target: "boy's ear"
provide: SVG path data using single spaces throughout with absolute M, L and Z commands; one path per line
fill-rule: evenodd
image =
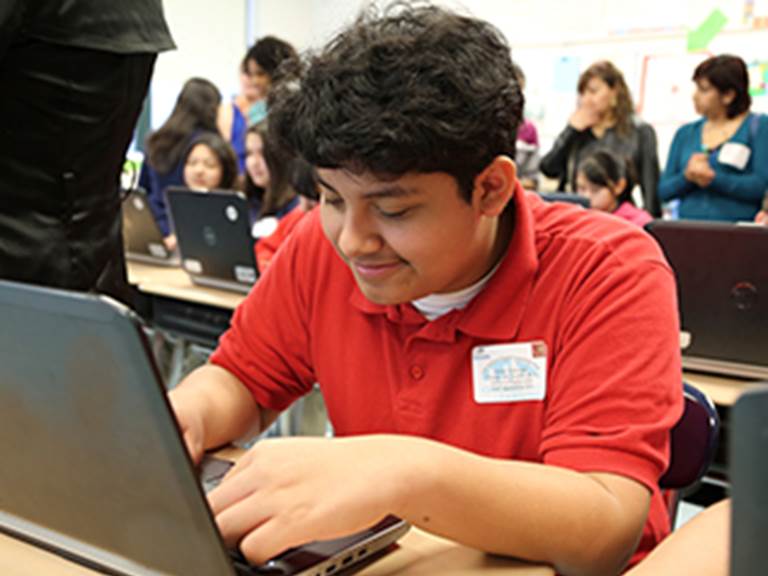
M 479 175 L 475 178 L 473 194 L 473 204 L 477 206 L 483 215 L 493 217 L 500 215 L 515 193 L 516 183 L 516 165 L 512 159 L 503 155 L 494 158 Z

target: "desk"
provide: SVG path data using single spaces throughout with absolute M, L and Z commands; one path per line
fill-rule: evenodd
M 244 294 L 195 285 L 181 268 L 156 266 L 133 262 L 129 262 L 127 268 L 129 282 L 137 288 L 143 301 L 137 307 L 153 326 L 209 348 L 214 348 L 220 335 L 228 328 L 232 311 L 245 298 Z
M 699 372 L 687 371 L 683 371 L 683 379 L 698 388 L 709 396 L 716 405 L 724 407 L 729 407 L 734 404 L 739 395 L 748 390 L 764 387 L 768 387 L 768 383 L 752 379 L 723 376 Z
M 179 267 L 169 267 L 133 262 L 128 262 L 127 269 L 129 283 L 135 285 L 142 293 L 170 298 L 225 309 L 232 310 L 244 299 L 245 295 L 237 292 L 200 286 L 193 283 L 187 273 Z
M 467 576 L 489 574 L 496 576 L 554 576 L 554 571 L 550 568 L 487 555 L 479 551 L 436 537 L 417 529 L 412 529 L 400 540 L 397 549 L 354 573 L 359 576 Z M 99 573 L 0 533 L 0 573 L 4 576 L 97 576 Z

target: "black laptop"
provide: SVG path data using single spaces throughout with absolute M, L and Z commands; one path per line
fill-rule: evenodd
M 588 198 L 578 195 L 579 194 L 560 191 L 556 191 L 554 192 L 536 192 L 540 197 L 546 201 L 551 202 L 561 202 L 578 205 L 584 208 L 590 208 L 590 202 Z
M 244 574 L 331 574 L 390 547 L 408 528 L 403 522 L 390 516 L 370 530 L 343 539 L 315 543 L 288 551 L 261 568 L 251 567 L 225 549 L 204 496 L 201 481 L 186 452 L 140 324 L 133 312 L 107 298 L 0 281 L 0 426 L 0 530 L 108 574 L 202 576 Z M 214 460 L 203 468 L 220 477 L 228 466 Z
M 657 239 L 676 275 L 681 319 L 683 366 L 688 369 L 720 373 L 735 376 L 768 378 L 768 227 L 761 226 L 693 221 L 669 221 L 655 220 L 646 229 Z
M 146 192 L 141 187 L 128 191 L 122 203 L 122 216 L 124 244 L 127 259 L 140 262 L 168 266 L 178 266 L 180 262 L 177 252 L 169 250 L 164 243 L 162 234 L 155 220 L 150 208 Z
M 165 191 L 182 259 L 182 266 L 194 282 L 202 285 L 244 292 L 248 292 L 258 277 L 254 248 L 254 240 L 251 234 L 248 202 L 242 193 L 230 191 L 198 191 L 171 186 Z
M 765 547 L 768 536 L 768 389 L 747 392 L 739 397 L 731 413 L 732 429 L 731 433 L 730 456 L 732 491 L 731 576 L 763 576 L 767 572 Z

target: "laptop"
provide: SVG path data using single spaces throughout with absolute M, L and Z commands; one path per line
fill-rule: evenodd
M 732 426 L 730 450 L 730 474 L 732 483 L 731 576 L 763 576 L 766 572 L 766 558 L 765 549 L 768 529 L 768 389 L 745 392 L 736 402 L 731 413 Z
M 320 542 L 290 550 L 261 567 L 251 567 L 225 549 L 204 496 L 202 483 L 188 456 L 139 321 L 130 310 L 106 297 L 0 281 L 0 315 L 3 319 L 0 342 L 0 531 L 109 574 L 152 576 L 163 574 L 195 576 L 254 574 L 328 575 L 346 568 L 389 548 L 408 528 L 404 522 L 390 516 L 370 530 L 334 541 Z M 220 477 L 228 467 L 216 461 L 203 467 Z
M 584 208 L 590 208 L 590 202 L 588 198 L 579 195 L 574 193 L 558 191 L 556 192 L 536 192 L 540 197 L 546 201 L 551 202 L 562 202 L 579 205 Z
M 751 225 L 694 221 L 669 221 L 655 220 L 645 227 L 659 242 L 676 275 L 681 319 L 683 367 L 687 369 L 744 377 L 761 378 L 768 377 L 768 266 L 766 262 L 768 251 L 768 227 Z
M 249 218 L 249 206 L 245 196 L 240 192 L 215 190 L 211 191 L 198 191 L 177 187 L 170 187 L 165 191 L 181 255 L 182 266 L 194 282 L 201 285 L 243 292 L 248 292 L 258 277 L 258 273 L 254 250 L 254 240 L 251 234 Z
M 165 266 L 178 266 L 180 261 L 177 253 L 167 249 L 163 241 L 163 237 L 151 211 L 145 190 L 141 188 L 136 188 L 129 191 L 123 200 L 122 207 L 123 234 L 126 257 L 129 260 Z

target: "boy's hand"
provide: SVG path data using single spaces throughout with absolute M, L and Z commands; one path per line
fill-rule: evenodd
M 239 460 L 220 485 L 207 496 L 227 546 L 238 546 L 251 563 L 262 563 L 286 549 L 315 540 L 341 537 L 372 526 L 388 514 L 397 512 L 400 502 L 413 483 L 406 479 L 416 477 L 413 461 L 426 444 L 419 439 L 397 436 L 366 436 L 346 439 L 292 438 L 261 441 Z
M 205 434 L 203 420 L 203 411 L 196 406 L 194 396 L 186 394 L 178 388 L 171 391 L 168 396 L 187 449 L 194 463 L 197 464 L 201 461 L 204 451 L 204 442 Z

